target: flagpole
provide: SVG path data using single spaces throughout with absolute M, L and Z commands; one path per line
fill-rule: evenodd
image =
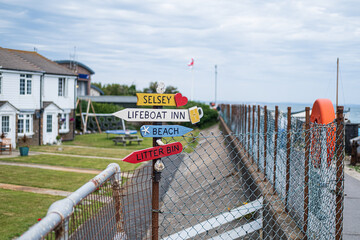
M 191 66 L 192 75 L 192 79 L 191 92 L 191 101 L 193 101 L 194 86 L 194 73 L 193 66 Z

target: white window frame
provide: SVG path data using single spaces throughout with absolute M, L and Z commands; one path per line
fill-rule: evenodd
M 69 126 L 69 113 L 62 113 L 60 117 L 60 122 L 59 133 L 68 133 L 70 131 Z M 62 120 L 65 119 L 64 121 Z
M 62 77 L 61 77 L 59 78 L 58 79 L 58 96 L 65 97 L 66 97 L 66 86 L 67 88 L 66 84 L 67 86 L 66 81 L 67 83 L 66 78 Z
M 1 133 L 9 133 L 11 129 L 10 128 L 10 116 L 8 115 L 2 115 L 0 116 L 1 120 L 0 118 L 1 122 Z M 4 126 L 4 118 L 7 118 L 7 122 L 6 126 Z M 7 128 L 8 131 L 4 131 L 4 127 L 8 127 Z
M 28 135 L 33 135 L 33 114 L 25 113 L 20 113 L 18 116 L 17 127 L 17 131 L 19 136 Z M 20 126 L 20 122 L 22 126 L 22 130 L 19 126 Z M 20 131 L 21 130 L 23 131 Z
M 46 133 L 52 133 L 53 131 L 53 114 L 46 114 Z M 48 121 L 50 120 L 50 122 Z M 50 132 L 49 130 L 50 128 Z M 50 119 L 49 118 L 50 116 Z
M 20 79 L 19 83 L 20 83 L 19 87 L 19 91 L 20 95 L 32 95 L 32 74 L 20 74 Z M 23 82 L 23 86 L 22 88 L 22 84 Z M 23 93 L 22 91 L 23 89 Z

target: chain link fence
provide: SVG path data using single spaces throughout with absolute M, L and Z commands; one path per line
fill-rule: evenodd
M 258 106 L 234 105 L 221 105 L 220 129 L 217 124 L 196 136 L 191 134 L 181 137 L 161 139 L 165 143 L 181 141 L 184 149 L 182 153 L 161 159 L 165 165 L 160 183 L 159 209 L 152 209 L 152 201 L 157 201 L 153 195 L 153 167 L 151 161 L 132 172 L 120 173 L 118 167 L 113 165 L 66 199 L 72 204 L 57 208 L 51 205 L 48 216 L 24 234 L 21 239 L 154 239 L 154 231 L 158 231 L 159 239 L 342 239 L 342 233 L 344 134 L 341 115 L 332 123 L 325 125 L 301 121 L 291 117 L 290 112 L 284 113 Z M 41 235 L 37 231 L 38 238 L 26 238 L 28 234 L 43 228 Z M 153 227 L 154 213 L 159 221 L 159 229 Z M 57 219 L 49 221 L 45 219 L 55 214 Z

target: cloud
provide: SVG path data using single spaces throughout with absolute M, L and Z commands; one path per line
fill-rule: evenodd
M 212 100 L 214 91 L 214 65 L 218 64 L 219 74 L 219 85 L 218 98 L 230 101 L 289 101 L 312 102 L 334 76 L 336 58 L 340 56 L 344 80 L 352 85 L 343 84 L 349 98 L 348 102 L 357 102 L 355 90 L 359 88 L 359 52 L 360 18 L 356 10 L 360 4 L 356 0 L 343 3 L 334 0 L 326 1 L 285 1 L 281 0 L 261 1 L 237 1 L 233 0 L 219 1 L 189 0 L 177 1 L 173 0 L 163 1 L 118 1 L 104 0 L 76 1 L 64 0 L 60 2 L 35 0 L 30 2 L 25 0 L 1 1 L 2 8 L 0 14 L 4 16 L 0 22 L 1 46 L 19 49 L 32 50 L 35 46 L 43 56 L 53 59 L 66 59 L 76 46 L 77 60 L 91 67 L 96 73 L 92 79 L 106 83 L 116 82 L 130 84 L 135 81 L 140 89 L 147 86 L 150 81 L 163 81 L 167 84 L 177 86 L 185 95 L 190 95 L 190 83 L 194 77 L 196 92 L 196 98 L 200 100 Z M 185 66 L 191 58 L 195 58 L 195 67 L 193 73 Z

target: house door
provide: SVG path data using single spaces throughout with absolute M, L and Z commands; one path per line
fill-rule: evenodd
M 8 114 L 6 115 L 2 115 L 0 116 L 1 132 L 0 134 L 4 133 L 6 138 L 11 138 L 11 142 L 13 147 L 15 148 L 16 144 L 15 133 L 15 119 L 13 114 Z
M 46 113 L 45 115 L 44 122 L 43 127 L 44 125 L 44 138 L 43 140 L 44 144 L 52 144 L 56 142 L 56 138 L 58 134 L 58 129 L 57 114 L 53 113 Z

